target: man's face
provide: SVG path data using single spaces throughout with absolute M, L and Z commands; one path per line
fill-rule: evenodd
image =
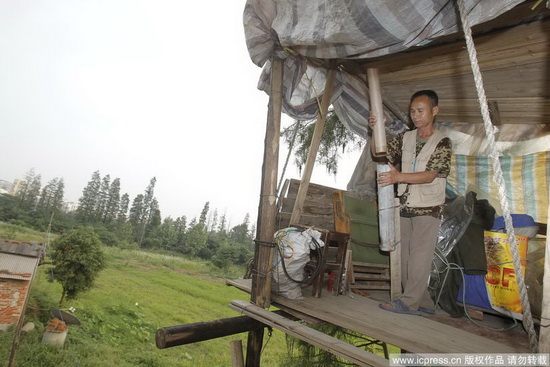
M 422 128 L 428 126 L 434 122 L 435 117 L 439 110 L 438 106 L 432 107 L 431 103 L 428 97 L 423 95 L 412 100 L 410 107 L 410 116 L 412 121 L 417 128 Z

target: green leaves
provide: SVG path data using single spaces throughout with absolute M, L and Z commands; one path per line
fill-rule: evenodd
M 50 255 L 54 265 L 52 270 L 49 274 L 50 281 L 57 281 L 62 285 L 63 293 L 60 302 L 61 304 L 66 296 L 69 300 L 77 297 L 79 293 L 89 290 L 100 271 L 105 268 L 105 258 L 101 248 L 101 243 L 98 237 L 91 228 L 84 227 L 72 230 L 63 234 L 52 243 L 52 251 Z
M 361 139 L 348 130 L 338 118 L 334 111 L 330 110 L 327 115 L 323 132 L 317 157 L 317 162 L 324 165 L 330 174 L 336 175 L 338 167 L 339 151 L 345 152 L 347 147 L 353 149 L 358 148 L 361 143 Z M 305 164 L 315 127 L 315 120 L 305 122 L 297 121 L 282 131 L 282 136 L 286 142 L 294 150 L 295 162 L 299 169 Z M 296 132 L 294 145 L 292 143 Z

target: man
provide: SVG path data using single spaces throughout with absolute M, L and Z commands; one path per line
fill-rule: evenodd
M 410 103 L 410 117 L 416 129 L 400 135 L 390 141 L 388 145 L 388 159 L 391 170 L 378 175 L 378 183 L 384 186 L 398 184 L 398 194 L 401 206 L 401 271 L 403 293 L 395 301 L 379 304 L 380 308 L 393 312 L 419 315 L 423 312 L 430 314 L 434 313 L 434 305 L 428 291 L 428 283 L 431 266 L 436 244 L 445 197 L 446 178 L 450 170 L 451 150 L 450 139 L 437 130 L 434 125 L 436 115 L 439 111 L 437 94 L 431 90 L 421 90 L 412 95 Z M 376 117 L 370 117 L 371 125 L 376 122 Z M 400 165 L 400 171 L 395 167 Z

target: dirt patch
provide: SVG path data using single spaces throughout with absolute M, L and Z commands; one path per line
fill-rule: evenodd
M 130 265 L 140 269 L 149 271 L 154 269 L 155 267 L 148 264 L 144 263 L 134 260 L 129 260 L 124 262 L 126 266 L 127 265 Z
M 175 271 L 175 272 L 195 277 L 204 280 L 217 283 L 225 283 L 224 279 L 217 278 L 207 274 L 192 270 L 178 268 L 173 270 Z

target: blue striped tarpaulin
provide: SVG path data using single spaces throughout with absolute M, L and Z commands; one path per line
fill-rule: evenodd
M 550 172 L 550 151 L 520 156 L 505 156 L 499 157 L 505 183 L 505 191 L 511 213 L 518 214 L 527 214 L 533 217 L 536 222 L 547 223 L 548 215 L 548 203 Z M 452 196 L 459 195 L 464 195 L 469 191 L 475 191 L 480 190 L 490 196 L 495 202 L 499 202 L 498 188 L 494 180 L 494 175 L 491 162 L 489 157 L 484 157 L 461 155 L 453 155 L 451 171 L 448 178 L 447 193 Z

